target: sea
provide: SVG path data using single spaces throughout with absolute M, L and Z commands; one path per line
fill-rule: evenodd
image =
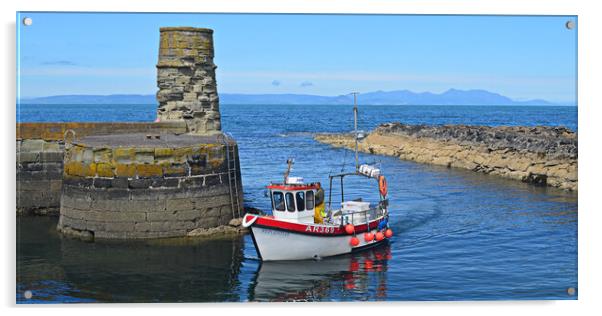
M 574 300 L 578 298 L 577 242 L 578 220 L 577 194 L 463 170 L 417 163 L 384 156 L 359 153 L 360 163 L 377 164 L 388 179 L 390 206 L 390 225 L 394 234 L 389 243 L 367 251 L 318 260 L 279 262 L 260 262 L 250 235 L 204 239 L 176 239 L 144 241 L 85 242 L 62 237 L 55 231 L 58 218 L 45 216 L 17 216 L 17 270 L 16 303 L 149 302 L 348 301 L 525 300 Z M 350 132 L 353 128 L 352 105 L 235 105 L 221 104 L 222 128 L 236 139 L 239 145 L 245 206 L 270 211 L 265 185 L 282 179 L 288 158 L 295 159 L 291 175 L 303 177 L 307 182 L 318 181 L 327 186 L 329 174 L 354 170 L 354 152 L 315 142 L 315 133 Z M 359 129 L 368 131 L 383 123 L 488 125 L 563 126 L 577 132 L 577 107 L 549 106 L 359 106 Z M 17 122 L 59 122 L 82 121 L 151 122 L 155 119 L 156 105 L 21 105 L 17 109 Z M 373 183 L 349 181 L 344 189 L 351 198 L 378 195 Z

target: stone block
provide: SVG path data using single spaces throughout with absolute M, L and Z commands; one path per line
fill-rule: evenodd
M 61 180 L 49 180 L 49 187 L 50 191 L 56 191 L 60 194 L 61 189 L 62 191 L 62 187 L 63 181 Z
M 142 222 L 146 221 L 146 212 L 118 211 L 94 211 L 94 219 L 100 221 L 107 222 L 132 222 L 132 227 L 134 222 Z
M 184 188 L 189 188 L 189 189 L 201 187 L 204 185 L 205 181 L 205 177 L 185 177 L 180 180 L 180 186 Z
M 111 188 L 112 186 L 112 179 L 102 178 L 94 178 L 94 187 L 99 188 Z
M 43 151 L 46 152 L 57 152 L 61 153 L 63 152 L 63 148 L 60 147 L 62 147 L 58 142 L 54 141 L 45 141 L 43 145 Z
M 39 152 L 39 160 L 43 162 L 62 162 L 64 154 L 61 150 L 61 152 L 50 152 L 52 151 L 46 152 L 47 151 L 43 152 Z
M 78 176 L 82 177 L 85 173 L 84 172 L 84 164 L 80 162 L 74 161 L 70 161 L 65 163 L 64 167 L 64 171 L 67 175 Z
M 129 179 L 128 182 L 128 187 L 131 189 L 147 189 L 151 186 L 152 182 L 152 180 L 150 179 Z
M 109 189 L 103 190 L 102 195 L 103 196 L 107 199 L 129 200 L 130 194 L 128 190 L 126 189 L 111 188 Z M 98 193 L 99 192 L 95 193 L 98 194 Z
M 138 200 L 133 203 L 134 204 L 135 204 L 137 209 L 140 211 L 147 212 L 161 212 L 166 211 L 166 201 L 164 200 Z
M 178 211 L 174 214 L 173 215 L 175 216 L 175 220 L 182 221 L 191 221 L 197 219 L 201 217 L 201 212 L 198 210 L 190 209 L 192 210 L 186 210 Z
M 154 149 L 150 148 L 139 148 L 137 149 L 136 150 L 135 157 L 135 161 L 140 164 L 150 164 L 154 163 L 155 158 L 154 157 Z
M 92 220 L 93 219 L 89 219 L 85 221 L 85 229 L 93 232 L 100 231 L 104 231 L 106 230 L 105 226 L 106 222 L 102 221 Z
M 154 155 L 155 159 L 160 160 L 167 160 L 172 158 L 173 156 L 174 150 L 171 148 L 155 148 L 154 151 Z
M 100 230 L 101 231 L 95 231 L 94 234 L 94 238 L 97 239 L 126 239 L 128 235 L 126 235 L 132 232 L 112 232 Z
M 104 227 L 106 231 L 111 232 L 133 232 L 135 229 L 135 223 L 133 222 L 107 222 Z
M 40 139 L 26 139 L 22 141 L 21 145 L 18 149 L 22 152 L 41 152 L 45 149 L 44 148 L 45 141 Z
M 136 166 L 136 174 L 140 177 L 162 177 L 163 175 L 163 169 L 161 165 L 153 164 L 139 164 L 137 165 Z
M 34 162 L 38 162 L 39 160 L 39 152 L 18 152 L 17 155 L 16 159 L 17 163 L 23 163 Z
M 99 177 L 110 177 L 110 178 L 114 177 L 114 173 L 113 169 L 111 165 L 107 163 L 97 163 L 96 166 L 96 172 Z
M 177 189 L 173 188 L 151 188 L 153 189 L 141 190 L 130 190 L 129 194 L 132 200 L 137 201 L 144 201 L 146 200 L 151 201 L 164 200 L 170 197 L 174 197 L 171 195 L 177 193 Z
M 175 161 L 185 162 L 185 161 L 189 158 L 187 157 L 192 155 L 192 148 L 188 147 L 180 147 L 174 149 L 173 154 Z
M 207 175 L 205 178 L 204 185 L 207 186 L 216 186 L 222 184 L 222 180 L 220 175 L 218 174 L 216 175 Z
M 124 164 L 128 164 L 134 161 L 135 159 L 135 153 L 136 153 L 135 149 L 131 148 L 114 148 L 112 154 L 114 160 L 119 163 Z
M 123 189 L 127 189 L 128 187 L 128 179 L 123 177 L 117 177 L 110 180 L 112 181 L 111 186 L 115 188 Z
M 61 222 L 64 228 L 65 227 L 69 227 L 75 229 L 82 230 L 86 230 L 86 221 L 69 217 L 70 216 L 61 215 Z M 62 209 L 61 212 L 62 214 Z
M 108 148 L 102 148 L 100 149 L 96 149 L 93 151 L 94 157 L 94 162 L 100 163 L 101 162 L 110 162 L 112 159 L 112 150 Z
M 135 177 L 136 173 L 136 165 L 134 164 L 122 164 L 120 163 L 115 165 L 115 174 L 117 177 L 121 177 L 130 178 Z
M 218 226 L 219 221 L 218 218 L 219 217 L 204 217 L 197 221 L 197 227 L 202 228 L 210 228 Z
M 188 210 L 192 210 L 193 208 L 193 203 L 191 199 L 185 198 L 183 199 L 168 199 L 166 202 L 166 207 L 168 212 L 179 211 Z
M 187 169 L 185 165 L 183 164 L 171 164 L 173 165 L 163 166 L 163 174 L 167 177 L 181 177 L 187 175 Z
M 82 152 L 82 156 L 81 161 L 85 163 L 92 164 L 94 163 L 94 153 L 92 148 L 84 148 Z
M 162 222 L 150 222 L 150 232 L 161 232 L 168 231 L 167 222 L 160 221 Z
M 159 188 L 165 186 L 165 178 L 159 177 L 153 177 L 149 180 L 151 181 L 150 187 L 155 188 Z
M 20 168 L 26 171 L 40 171 L 44 169 L 44 165 L 42 163 L 36 162 L 31 162 L 27 163 L 22 163 Z
M 136 222 L 134 226 L 134 231 L 141 232 L 150 232 L 151 230 L 151 223 L 149 222 Z M 143 236 L 145 235 L 141 235 L 139 236 Z

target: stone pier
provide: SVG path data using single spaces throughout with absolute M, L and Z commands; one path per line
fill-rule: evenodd
M 201 136 L 162 134 L 149 138 L 144 134 L 91 136 L 69 145 L 65 156 L 64 179 L 59 230 L 101 239 L 152 238 L 186 236 L 190 231 L 200 228 L 205 229 L 228 224 L 231 219 L 239 216 L 239 210 L 234 210 L 230 193 L 228 167 L 226 159 L 226 148 L 237 144 L 230 142 L 227 146 L 214 136 Z M 236 200 L 243 196 L 235 196 Z
M 173 237 L 203 235 L 204 231 L 230 224 L 231 219 L 240 217 L 243 212 L 243 195 L 237 142 L 222 133 L 215 73 L 212 30 L 187 27 L 161 27 L 157 76 L 158 123 L 21 123 L 17 125 L 17 211 L 21 213 L 48 214 L 59 210 L 58 230 L 62 233 L 87 239 L 117 239 Z

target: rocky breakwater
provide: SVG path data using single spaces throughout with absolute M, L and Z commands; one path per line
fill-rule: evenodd
M 549 186 L 576 192 L 578 188 L 577 169 L 578 147 L 577 134 L 563 127 L 538 127 L 502 126 L 498 127 L 453 125 L 436 126 L 420 125 L 409 125 L 398 123 L 387 123 L 381 125 L 367 135 L 359 144 L 359 148 L 362 152 L 399 157 L 400 159 L 471 170 L 518 180 L 536 185 Z M 339 147 L 354 148 L 354 139 L 352 134 L 322 134 L 314 136 L 317 141 Z

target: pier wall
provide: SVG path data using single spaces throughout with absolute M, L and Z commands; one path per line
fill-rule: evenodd
M 142 133 L 146 132 L 155 133 L 159 131 L 181 134 L 186 132 L 186 124 L 182 122 L 175 122 L 148 123 L 82 123 L 78 122 L 58 123 L 17 123 L 16 130 L 16 162 L 17 214 L 58 214 L 63 177 L 64 140 L 66 131 L 71 130 L 75 132 L 74 134 L 68 133 L 67 137 L 77 139 L 91 135 L 107 135 L 115 132 L 122 133 Z
M 125 136 L 117 136 L 125 145 L 119 144 L 115 137 L 107 136 L 89 137 L 68 146 L 65 157 L 63 193 L 60 205 L 60 218 L 58 227 L 62 232 L 97 239 L 118 239 L 175 237 L 184 236 L 196 229 L 206 229 L 228 224 L 231 219 L 239 217 L 241 213 L 232 205 L 242 205 L 242 185 L 238 166 L 237 173 L 239 195 L 231 196 L 230 178 L 226 151 L 229 147 L 236 154 L 236 142 L 230 141 L 228 147 L 217 138 L 207 138 L 185 135 L 179 136 L 161 135 L 159 139 L 146 139 L 144 134 L 132 134 Z M 231 158 L 239 166 L 238 155 L 234 154 Z
M 237 141 L 222 133 L 215 72 L 212 29 L 181 27 L 165 27 L 160 29 L 160 41 L 157 68 L 158 104 L 156 123 L 22 123 L 17 125 L 17 213 L 41 214 L 59 213 L 58 230 L 66 235 L 89 239 L 117 239 L 201 236 L 214 232 L 239 232 L 238 223 L 243 211 L 243 194 Z

